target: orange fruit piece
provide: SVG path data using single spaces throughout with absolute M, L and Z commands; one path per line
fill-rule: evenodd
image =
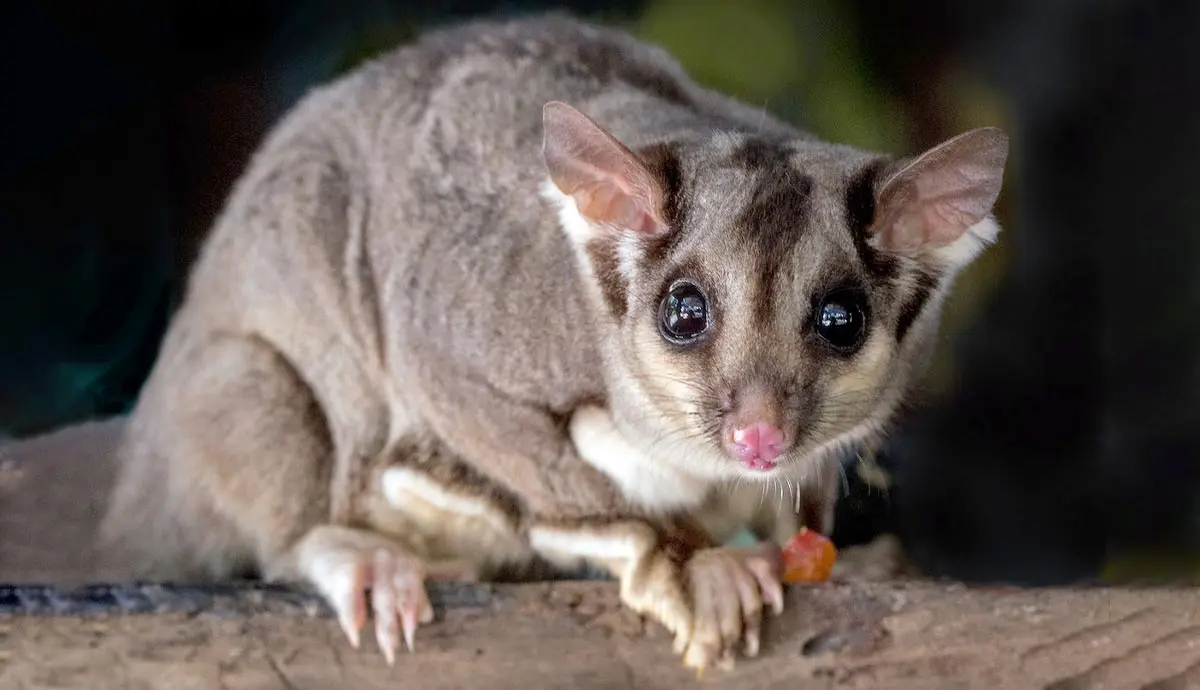
M 803 527 L 785 543 L 782 551 L 784 566 L 784 583 L 809 583 L 822 582 L 828 579 L 837 558 L 837 551 L 831 540 L 817 532 Z

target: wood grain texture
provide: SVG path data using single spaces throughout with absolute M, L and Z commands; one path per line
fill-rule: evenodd
M 1200 688 L 1200 593 L 1183 590 L 979 590 L 929 583 L 792 587 L 784 616 L 770 620 L 763 656 L 741 661 L 733 672 L 710 671 L 697 680 L 672 656 L 666 632 L 621 607 L 613 583 L 562 582 L 488 588 L 486 592 L 448 592 L 441 607 L 436 623 L 419 631 L 416 653 L 401 655 L 395 668 L 387 668 L 368 634 L 360 651 L 350 648 L 332 619 L 316 608 L 308 612 L 270 606 L 217 606 L 202 612 L 87 616 L 12 616 L 0 619 L 0 687 L 27 690 L 47 688 L 472 688 L 675 688 L 679 687 L 848 688 Z
M 672 655 L 666 632 L 620 606 L 613 582 L 564 582 L 517 586 L 442 585 L 431 592 L 439 621 L 418 631 L 417 651 L 388 669 L 367 631 L 362 650 L 352 649 L 323 605 L 312 594 L 234 584 L 205 588 L 129 586 L 72 588 L 97 582 L 122 582 L 120 564 L 105 564 L 91 548 L 93 525 L 111 475 L 111 454 L 121 420 L 84 424 L 17 444 L 0 444 L 0 689 L 21 690 L 52 688 L 348 689 L 401 688 L 659 688 L 702 687 L 806 689 L 1006 688 L 1200 689 L 1200 592 L 1183 589 L 975 589 L 937 583 L 843 584 L 790 588 L 786 614 L 768 621 L 762 656 L 740 662 L 733 672 L 710 671 L 698 680 Z M 31 583 L 57 586 L 49 588 L 7 587 Z

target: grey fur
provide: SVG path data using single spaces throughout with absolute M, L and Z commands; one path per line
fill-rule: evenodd
M 379 528 L 363 507 L 372 472 L 396 445 L 431 438 L 474 471 L 450 490 L 485 501 L 497 492 L 516 498 L 520 534 L 535 526 L 653 525 L 668 542 L 677 511 L 632 503 L 599 469 L 581 460 L 566 428 L 578 407 L 598 403 L 651 456 L 681 443 L 716 486 L 737 472 L 717 466 L 717 431 L 705 437 L 684 408 L 699 404 L 701 418 L 737 387 L 757 380 L 780 394 L 798 442 L 790 461 L 806 477 L 839 443 L 882 429 L 934 333 L 938 300 L 956 269 L 927 251 L 894 252 L 888 276 L 868 271 L 846 210 L 846 188 L 864 166 L 885 157 L 818 141 L 762 111 L 700 87 L 665 52 L 621 33 L 556 15 L 505 22 L 479 22 L 436 31 L 312 92 L 275 127 L 238 181 L 193 270 L 186 298 L 174 318 L 123 439 L 121 476 L 102 532 L 147 577 L 190 579 L 258 572 L 274 579 L 303 579 L 296 546 L 321 525 Z M 653 167 L 654 151 L 669 156 L 680 174 L 678 220 L 668 239 L 641 243 L 635 268 L 620 267 L 613 239 L 598 234 L 589 249 L 566 240 L 556 209 L 544 196 L 543 106 L 563 100 L 596 121 Z M 683 269 L 705 277 L 727 316 L 705 355 L 669 350 L 653 329 L 664 284 Z M 813 295 L 846 278 L 864 282 L 879 320 L 867 348 L 873 363 L 831 355 L 808 335 Z M 939 279 L 904 340 L 897 344 L 895 322 L 923 272 Z M 655 380 L 691 381 L 691 400 L 679 401 Z

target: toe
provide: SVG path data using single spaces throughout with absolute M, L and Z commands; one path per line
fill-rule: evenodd
M 685 665 L 695 668 L 704 668 L 710 666 L 723 649 L 721 626 L 721 612 L 718 608 L 720 593 L 718 574 L 721 568 L 715 568 L 707 561 L 694 563 L 690 571 L 694 608 L 693 630 L 685 656 Z
M 668 602 L 658 618 L 675 634 L 673 648 L 676 655 L 684 655 L 692 642 L 696 633 L 696 627 L 699 617 L 680 590 L 676 601 Z
M 760 592 L 760 586 L 755 576 L 745 567 L 740 562 L 732 574 L 739 598 L 745 642 L 744 650 L 747 656 L 752 657 L 757 656 L 759 651 L 763 601 Z
M 337 578 L 331 575 L 321 583 L 327 600 L 334 611 L 340 627 L 354 648 L 360 647 L 360 631 L 365 623 L 367 617 L 365 596 L 367 569 L 364 565 L 356 563 L 337 574 Z
M 411 562 L 395 571 L 393 577 L 393 584 L 397 593 L 396 607 L 393 611 L 393 617 L 398 613 L 406 647 L 411 652 L 414 648 L 415 633 L 419 623 L 431 622 L 433 613 L 424 585 L 425 575 L 422 567 L 417 562 Z
M 373 569 L 372 603 L 377 642 L 389 665 L 394 665 L 395 653 L 398 648 L 398 637 L 396 613 L 397 607 L 397 593 L 393 585 L 395 568 L 395 563 L 390 553 L 381 549 L 374 554 Z
M 739 562 L 728 556 L 722 556 L 712 569 L 712 583 L 713 611 L 716 617 L 716 624 L 721 640 L 721 655 L 730 654 L 742 638 L 743 620 L 741 598 L 736 578 L 738 572 L 744 570 Z
M 757 557 L 750 557 L 745 562 L 746 568 L 753 574 L 762 593 L 763 600 L 771 604 L 774 614 L 781 615 L 784 609 L 784 600 L 781 579 L 771 561 Z

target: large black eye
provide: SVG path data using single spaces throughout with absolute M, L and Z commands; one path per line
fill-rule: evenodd
M 845 289 L 832 292 L 823 298 L 815 311 L 815 331 L 824 341 L 836 349 L 846 351 L 857 347 L 861 342 L 866 326 L 866 304 L 865 295 L 859 290 Z
M 684 344 L 697 338 L 707 330 L 709 321 L 709 311 L 706 297 L 696 285 L 684 282 L 673 286 L 663 300 L 660 311 L 660 321 L 663 334 L 675 344 Z

